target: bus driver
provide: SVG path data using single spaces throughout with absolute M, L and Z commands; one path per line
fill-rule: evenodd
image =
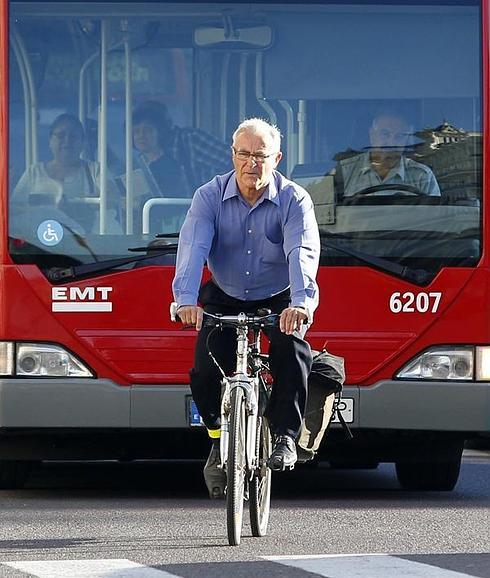
M 401 184 L 412 185 L 422 194 L 433 196 L 440 196 L 440 189 L 434 174 L 428 166 L 407 157 L 403 154 L 413 131 L 408 123 L 396 112 L 385 111 L 376 115 L 372 121 L 369 131 L 370 146 L 369 151 L 341 160 L 336 170 L 336 187 L 340 194 L 346 197 L 352 196 L 370 187 L 387 184 Z M 379 195 L 393 194 L 391 190 L 380 191 L 372 194 Z
M 263 120 L 255 118 L 243 121 L 234 132 L 232 151 L 234 170 L 219 176 L 197 189 L 181 231 L 173 289 L 180 319 L 185 325 L 194 325 L 198 331 L 194 365 L 190 373 L 190 385 L 195 402 L 212 441 L 211 451 L 204 469 L 204 477 L 211 497 L 223 497 L 225 485 L 224 472 L 219 468 L 220 404 L 220 374 L 206 350 L 206 341 L 210 328 L 201 328 L 203 314 L 198 302 L 210 313 L 237 314 L 267 308 L 280 315 L 279 327 L 272 330 L 270 337 L 270 367 L 274 385 L 267 413 L 274 437 L 274 448 L 268 465 L 274 470 L 290 469 L 297 460 L 295 440 L 300 428 L 306 403 L 307 379 L 312 363 L 311 349 L 304 339 L 306 327 L 303 322 L 311 323 L 313 313 L 318 303 L 318 287 L 316 281 L 320 250 L 319 235 L 312 202 L 307 192 L 275 170 L 281 158 L 279 130 Z M 234 369 L 236 341 L 226 331 L 213 333 L 212 350 L 223 369 L 228 372 Z M 199 289 L 203 267 L 206 260 L 213 278 Z

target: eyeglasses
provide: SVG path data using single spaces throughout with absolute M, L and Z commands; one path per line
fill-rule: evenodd
M 252 153 L 248 151 L 236 150 L 232 145 L 233 154 L 239 159 L 243 161 L 247 161 L 251 158 L 258 164 L 264 163 L 266 159 L 273 156 L 278 153 L 262 154 L 264 153 Z

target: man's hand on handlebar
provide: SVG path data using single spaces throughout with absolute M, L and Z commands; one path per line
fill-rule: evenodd
M 202 327 L 203 315 L 203 310 L 201 307 L 188 305 L 185 305 L 178 308 L 176 313 L 178 317 L 184 325 L 190 326 L 194 326 L 198 332 Z
M 299 307 L 288 307 L 282 311 L 279 322 L 279 326 L 281 331 L 289 335 L 293 334 L 295 330 L 300 330 L 302 325 L 308 318 L 307 312 L 303 308 Z

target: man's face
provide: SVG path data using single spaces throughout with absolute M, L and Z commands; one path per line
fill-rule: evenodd
M 393 153 L 393 151 L 403 152 L 410 136 L 410 127 L 400 118 L 393 116 L 380 116 L 374 120 L 369 132 L 371 146 L 379 151 Z
M 243 193 L 254 191 L 258 191 L 265 188 L 271 180 L 273 171 L 277 166 L 282 156 L 281 152 L 274 149 L 272 138 L 267 135 L 262 135 L 246 131 L 239 133 L 233 145 L 233 162 L 236 172 L 236 178 L 239 190 Z M 258 157 L 240 158 L 242 156 L 247 156 L 247 152 Z

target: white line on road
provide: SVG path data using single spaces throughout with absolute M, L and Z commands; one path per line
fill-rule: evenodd
M 45 561 L 17 561 L 3 562 L 0 564 L 9 566 L 13 568 L 30 574 L 38 578 L 142 578 L 180 578 L 175 575 L 167 572 L 147 567 L 125 559 L 106 559 L 102 560 L 67 560 Z
M 384 554 L 369 554 L 365 555 L 333 555 L 295 556 L 281 556 L 263 557 L 268 560 L 307 571 L 329 578 L 389 578 L 474 578 L 467 574 L 453 571 L 422 563 Z

